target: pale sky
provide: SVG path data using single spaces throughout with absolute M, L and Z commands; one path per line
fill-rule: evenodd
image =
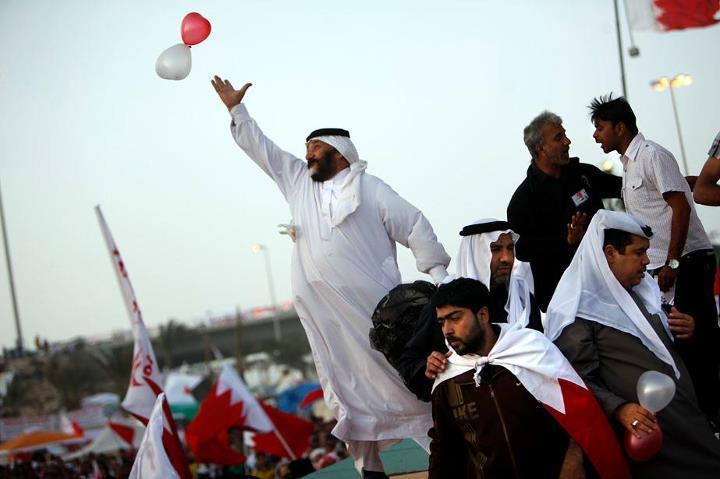
M 276 225 L 290 220 L 289 209 L 274 184 L 237 148 L 229 133 L 229 116 L 208 81 L 216 72 L 238 85 L 254 82 L 246 97 L 247 106 L 265 132 L 283 148 L 303 157 L 305 135 L 315 128 L 334 126 L 348 129 L 369 171 L 425 212 L 451 256 L 456 254 L 461 226 L 483 217 L 505 218 L 505 206 L 526 172 L 530 157 L 522 141 L 522 128 L 539 112 L 547 108 L 561 115 L 572 143 L 571 154 L 598 166 L 606 157 L 594 142 L 586 108 L 593 96 L 621 91 L 612 0 L 508 0 L 382 1 L 361 2 L 266 0 L 196 2 L 0 0 L 0 179 L 25 344 L 30 346 L 36 333 L 51 340 L 107 334 L 130 326 L 93 210 L 100 203 L 123 256 L 147 324 L 152 327 L 173 318 L 192 324 L 209 317 L 270 303 L 263 258 L 250 249 L 255 242 L 269 247 L 278 300 L 290 299 L 290 239 L 277 234 Z M 697 174 L 720 124 L 720 65 L 717 61 L 720 26 L 672 33 L 635 32 L 640 58 L 626 58 L 628 94 L 643 134 L 681 156 L 668 92 L 653 92 L 648 82 L 663 75 L 693 74 L 694 85 L 675 91 L 691 174 Z M 179 26 L 184 14 L 197 10 L 213 24 L 210 39 L 192 48 L 193 66 L 189 78 L 178 82 L 159 79 L 154 72 L 155 59 L 165 48 L 180 42 Z M 12 346 L 15 336 L 4 256 L 0 256 L 0 345 Z M 400 246 L 399 261 L 405 280 L 427 277 L 415 271 L 411 254 Z M 707 230 L 720 232 L 720 209 L 697 208 Z

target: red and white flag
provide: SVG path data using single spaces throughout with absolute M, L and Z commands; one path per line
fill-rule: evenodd
M 314 429 L 313 424 L 305 420 L 261 402 L 263 409 L 275 427 L 274 431 L 263 433 L 256 433 L 253 437 L 254 446 L 255 450 L 276 456 L 291 459 L 299 458 L 308 448 Z
M 162 392 L 157 398 L 152 409 L 143 439 L 137 452 L 133 466 L 128 479 L 154 479 L 158 478 L 177 479 L 183 477 L 175 468 L 166 450 L 164 437 L 167 433 L 164 410 L 165 396 Z
M 156 359 L 142 316 L 141 312 L 124 263 L 99 206 L 95 206 L 95 210 L 106 245 L 110 254 L 114 269 L 132 325 L 134 341 L 133 359 L 130 382 L 126 395 L 121 405 L 127 411 L 145 424 L 148 420 L 157 396 L 162 390 L 161 386 L 162 382 Z
M 202 381 L 203 377 L 199 375 L 189 374 L 177 372 L 171 372 L 166 376 L 164 389 L 168 402 L 171 406 L 180 405 L 197 405 L 197 401 L 192 394 L 193 389 L 199 385 Z
M 69 419 L 67 415 L 63 414 L 60 417 L 60 427 L 62 432 L 79 436 L 84 436 L 84 431 L 82 427 L 75 421 Z
M 678 30 L 711 26 L 720 21 L 720 0 L 625 0 L 626 4 L 628 20 L 632 29 L 637 30 L 654 30 L 663 31 Z
M 152 346 L 142 318 L 141 312 L 124 263 L 99 206 L 95 206 L 96 213 L 113 265 L 116 275 L 132 325 L 134 340 L 133 360 L 130 381 L 126 395 L 121 405 L 123 409 L 146 425 L 159 403 L 165 416 L 163 423 L 165 427 L 161 437 L 165 449 L 177 473 L 183 478 L 191 477 L 187 462 L 170 409 L 163 393 L 161 376 Z M 161 393 L 163 400 L 158 403 Z
M 533 395 L 578 444 L 592 463 L 601 479 L 631 479 L 630 471 L 616 437 L 603 411 L 592 393 L 556 346 L 547 337 L 535 330 L 500 323 L 501 332 L 496 343 L 487 356 L 470 355 L 460 356 L 454 352 L 448 359 L 448 367 L 436 378 L 433 389 L 442 382 L 474 369 L 476 384 L 480 382 L 480 372 L 487 363 L 507 368 L 516 377 L 529 393 Z
M 137 448 L 141 443 L 143 432 L 139 425 L 139 423 L 133 419 L 127 420 L 116 418 L 108 421 L 108 426 L 113 433 L 130 447 Z
M 275 414 L 276 410 L 258 402 L 232 367 L 225 364 L 211 391 L 201 405 L 198 414 L 186 429 L 186 440 L 195 458 L 200 462 L 210 462 L 229 465 L 243 462 L 244 458 L 240 452 L 232 449 L 228 439 L 228 431 L 233 428 L 255 431 L 256 450 L 294 459 L 300 456 L 306 447 L 312 430 L 311 424 L 293 416 L 289 418 Z M 260 445 L 256 439 L 260 437 Z

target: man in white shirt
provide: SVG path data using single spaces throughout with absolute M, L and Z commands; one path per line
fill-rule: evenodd
M 678 341 L 677 345 L 692 377 L 701 408 L 711 420 L 715 420 L 720 402 L 720 384 L 718 380 L 718 341 L 720 337 L 713 291 L 713 283 L 716 265 L 714 250 L 695 210 L 691 191 L 672 153 L 656 143 L 645 139 L 637 128 L 635 114 L 623 96 L 615 99 L 610 96 L 595 98 L 589 107 L 595 128 L 593 136 L 606 154 L 616 150 L 620 155 L 624 170 L 622 194 L 627 212 L 652 228 L 654 235 L 650 241 L 648 270 L 655 276 L 668 304 L 673 304 L 696 319 L 697 333 L 692 340 Z
M 346 444 L 364 478 L 386 478 L 378 452 L 408 436 L 427 446 L 431 418 L 429 406 L 416 399 L 404 386 L 399 376 L 380 353 L 371 349 L 369 339 L 372 312 L 379 300 L 402 281 L 396 260 L 396 242 L 410 248 L 420 271 L 430 274 L 437 284 L 445 278 L 450 259 L 423 214 L 379 179 L 365 173 L 366 163 L 360 159 L 347 131 L 339 129 L 316 130 L 307 137 L 307 163 L 278 147 L 264 135 L 241 102 L 250 83 L 236 91 L 229 82 L 216 76 L 211 83 L 232 116 L 231 131 L 236 142 L 257 165 L 275 182 L 290 205 L 295 233 L 291 274 L 295 308 L 307 334 L 326 401 L 338 421 L 332 433 Z

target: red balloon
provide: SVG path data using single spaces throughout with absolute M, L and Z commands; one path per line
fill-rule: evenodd
M 663 433 L 658 423 L 651 433 L 645 433 L 639 430 L 640 438 L 636 437 L 627 430 L 624 437 L 624 447 L 629 457 L 635 461 L 642 462 L 653 458 L 661 450 L 663 439 Z
M 211 31 L 211 27 L 210 22 L 197 12 L 191 12 L 183 18 L 181 26 L 181 34 L 183 42 L 188 46 L 195 45 L 205 40 L 209 35 Z

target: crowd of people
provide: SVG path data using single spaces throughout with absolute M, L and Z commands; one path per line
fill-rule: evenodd
M 289 204 L 293 220 L 287 231 L 294 242 L 292 281 L 295 306 L 310 342 L 325 397 L 338 422 L 332 433 L 346 444 L 363 478 L 386 478 L 379 452 L 403 438 L 413 438 L 430 452 L 430 477 L 716 477 L 720 472 L 720 444 L 716 437 L 720 401 L 718 312 L 712 286 L 717 267 L 714 250 L 695 210 L 695 200 L 718 205 L 718 135 L 699 178 L 683 176 L 672 153 L 641 135 L 633 109 L 624 98 L 598 97 L 589 105 L 595 140 L 606 154 L 619 153 L 624 172 L 620 178 L 569 156 L 570 143 L 559 116 L 545 110 L 524 129 L 524 141 L 532 158 L 526 176 L 507 206 L 507 220 L 482 220 L 464 227 L 454 277 L 447 274 L 450 259 L 423 214 L 377 178 L 366 173 L 367 162 L 361 160 L 347 130 L 332 127 L 314 131 L 306 138 L 306 162 L 277 147 L 260 129 L 243 102 L 250 83 L 238 89 L 216 75 L 211 83 L 232 116 L 231 131 L 236 144 L 274 181 Z M 390 362 L 369 346 L 368 333 L 375 304 L 402 281 L 396 263 L 396 242 L 411 249 L 420 272 L 427 273 L 438 287 L 421 313 L 400 357 Z M 663 372 L 675 384 L 676 394 L 662 410 L 650 411 L 639 403 L 636 382 L 645 371 Z M 662 427 L 662 446 L 642 462 L 620 446 L 623 430 L 631 440 L 657 436 Z M 605 211 L 603 199 L 622 198 L 626 212 Z
M 90 454 L 85 457 L 65 462 L 61 457 L 42 451 L 34 452 L 27 461 L 17 461 L 5 466 L 0 465 L 0 479 L 65 479 L 73 478 L 92 479 L 127 478 L 131 470 L 135 454 L 135 450 L 122 450 L 112 454 Z
M 293 461 L 255 450 L 251 447 L 244 448 L 241 440 L 239 452 L 246 454 L 246 462 L 234 466 L 200 463 L 194 461 L 191 453 L 187 451 L 191 476 L 196 479 L 296 479 L 336 463 L 347 457 L 346 445 L 329 434 L 335 423 L 312 417 L 314 429 L 307 448 L 300 458 Z M 137 450 L 131 449 L 121 449 L 112 453 L 90 453 L 79 458 L 66 460 L 45 450 L 16 457 L 9 465 L 0 465 L 0 479 L 127 479 L 130 474 Z

